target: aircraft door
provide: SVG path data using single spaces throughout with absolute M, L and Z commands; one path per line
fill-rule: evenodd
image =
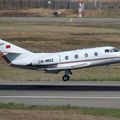
M 59 62 L 61 62 L 61 57 L 59 53 Z

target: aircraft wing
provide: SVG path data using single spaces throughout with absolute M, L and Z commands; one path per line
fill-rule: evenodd
M 64 64 L 66 63 L 62 64 L 58 64 L 56 67 L 52 68 L 53 67 L 49 68 L 46 68 L 47 71 L 53 71 L 56 70 L 54 71 L 58 70 L 56 71 L 60 70 L 61 72 L 61 70 L 70 69 L 74 69 L 87 67 L 91 64 L 88 62 L 78 62 L 76 63 L 70 63 Z

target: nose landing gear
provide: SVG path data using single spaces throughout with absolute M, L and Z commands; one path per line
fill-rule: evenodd
M 65 70 L 65 73 L 63 77 L 62 76 L 63 81 L 68 81 L 70 79 L 70 75 L 72 75 L 72 74 L 71 70 Z

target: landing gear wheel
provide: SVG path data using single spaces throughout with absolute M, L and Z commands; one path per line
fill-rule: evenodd
M 68 81 L 70 78 L 70 76 L 64 75 L 62 79 L 64 80 L 62 81 Z

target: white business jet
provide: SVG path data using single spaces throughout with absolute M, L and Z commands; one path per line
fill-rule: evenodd
M 51 53 L 34 53 L 24 49 L 5 41 L 0 39 L 0 54 L 5 61 L 11 66 L 19 68 L 37 70 L 44 71 L 47 73 L 59 73 L 60 71 L 64 71 L 64 75 L 62 79 L 65 81 L 69 80 L 70 79 L 70 75 L 72 75 L 72 74 L 71 70 L 74 69 L 84 68 L 98 66 L 107 65 L 120 62 L 120 50 L 113 47 L 105 46 L 107 47 L 100 47 L 84 49 L 79 49 L 70 51 Z

